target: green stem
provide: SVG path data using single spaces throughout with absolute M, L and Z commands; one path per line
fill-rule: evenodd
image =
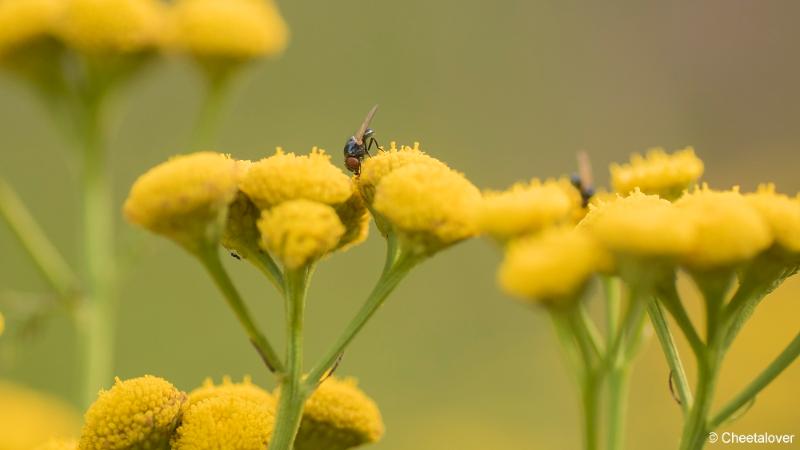
M 605 346 L 596 325 L 590 316 L 587 310 L 583 304 L 578 306 L 578 316 L 584 330 L 594 353 L 599 358 L 601 358 L 605 351 Z
M 583 424 L 584 446 L 585 450 L 596 450 L 598 447 L 598 425 L 596 420 L 598 411 L 600 390 L 598 389 L 599 381 L 599 376 L 590 369 L 583 377 L 581 389 L 581 403 L 583 411 Z
M 680 450 L 698 450 L 703 448 L 710 429 L 707 418 L 712 405 L 714 390 L 715 390 L 718 368 L 717 353 L 711 350 L 698 356 L 698 377 L 695 400 L 685 423 L 680 446 Z
M 68 301 L 74 300 L 78 293 L 80 284 L 77 277 L 63 257 L 49 239 L 12 188 L 4 180 L 0 178 L 0 215 L 7 223 L 9 227 L 28 253 L 42 275 L 61 298 Z
M 266 276 L 266 277 L 278 291 L 282 295 L 284 295 L 284 280 L 282 271 L 277 265 L 269 254 L 259 251 L 247 256 L 247 260 Z
M 553 313 L 563 315 L 563 321 L 567 325 L 572 338 L 577 344 L 581 371 L 580 378 L 581 402 L 584 444 L 586 450 L 593 450 L 598 448 L 598 433 L 597 418 L 600 392 L 599 387 L 602 377 L 601 368 L 594 363 L 599 359 L 592 346 L 591 339 L 580 316 L 579 305 L 575 305 L 568 310 Z
M 80 330 L 86 366 L 84 394 L 84 401 L 87 406 L 94 400 L 99 389 L 111 380 L 113 373 L 113 345 L 116 302 L 114 232 L 111 180 L 104 140 L 103 106 L 105 93 L 97 93 L 86 99 L 81 135 L 83 139 L 83 210 L 84 252 L 86 279 L 85 302 L 82 306 Z
M 220 74 L 208 77 L 204 98 L 192 133 L 191 148 L 195 150 L 207 150 L 212 149 L 216 144 L 216 140 L 226 99 L 227 99 L 232 75 L 231 73 L 226 72 Z
M 320 361 L 310 372 L 307 378 L 307 383 L 311 386 L 315 386 L 335 363 L 345 349 L 379 308 L 390 294 L 415 265 L 422 261 L 419 257 L 404 253 L 383 273 L 364 304 L 342 333 L 335 343 Z
M 621 450 L 624 446 L 624 438 L 628 396 L 630 379 L 630 369 L 627 363 L 612 368 L 609 372 L 608 377 L 608 386 L 609 390 L 608 405 L 608 421 L 607 450 Z
M 602 279 L 605 298 L 606 314 L 606 348 L 612 348 L 614 337 L 618 333 L 619 322 L 621 311 L 621 303 L 620 282 L 619 278 L 607 276 Z
M 210 275 L 221 292 L 247 334 L 252 344 L 256 349 L 270 370 L 280 375 L 286 371 L 284 365 L 264 334 L 259 331 L 249 311 L 222 264 L 216 246 L 207 245 L 197 252 L 197 256 Z
M 800 334 L 798 334 L 773 362 L 763 371 L 754 380 L 726 405 L 720 411 L 710 422 L 710 428 L 713 429 L 719 426 L 749 402 L 768 385 L 800 355 Z
M 674 283 L 670 283 L 669 285 L 658 290 L 658 299 L 670 313 L 687 340 L 694 353 L 699 354 L 704 350 L 705 346 L 681 302 L 680 298 L 675 288 Z
M 676 345 L 673 338 L 663 311 L 660 305 L 655 299 L 651 299 L 648 303 L 648 312 L 656 334 L 669 367 L 676 386 L 677 393 L 684 416 L 688 414 L 692 406 L 693 400 L 690 386 Z
M 287 292 L 286 304 L 287 324 L 287 369 L 286 376 L 282 379 L 275 427 L 269 445 L 268 450 L 289 450 L 293 448 L 295 438 L 301 422 L 303 409 L 307 391 L 302 384 L 303 335 L 304 312 L 308 269 L 305 267 L 298 270 L 287 270 L 285 291 Z

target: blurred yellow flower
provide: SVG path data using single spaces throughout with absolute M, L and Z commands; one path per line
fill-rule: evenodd
M 7 450 L 29 450 L 44 443 L 50 438 L 72 438 L 78 435 L 80 428 L 80 416 L 71 406 L 57 398 L 7 381 L 0 380 L 0 449 Z
M 288 28 L 276 5 L 270 0 L 178 0 L 172 8 L 170 37 L 171 45 L 177 49 L 202 59 L 243 61 L 260 57 L 278 54 L 284 50 L 288 41 Z
M 380 412 L 374 401 L 358 388 L 356 380 L 351 378 L 339 379 L 332 377 L 324 381 L 306 402 L 301 423 L 295 445 L 296 450 L 344 450 L 379 441 L 384 433 L 384 426 Z
M 384 218 L 398 234 L 403 245 L 413 253 L 421 255 L 431 254 L 457 242 L 473 236 L 477 233 L 475 213 L 480 205 L 482 197 L 480 191 L 461 174 L 442 165 L 432 164 L 410 164 L 389 173 L 378 184 L 373 205 L 374 210 Z
M 529 301 L 538 301 L 550 305 L 560 305 L 574 300 L 594 274 L 606 270 L 609 266 L 608 256 L 599 243 L 586 230 L 571 228 L 556 228 L 547 230 L 540 234 L 514 241 L 508 246 L 498 274 L 499 283 L 508 294 Z
M 59 27 L 59 34 L 66 43 L 80 51 L 89 54 L 125 54 L 151 50 L 158 46 L 163 38 L 165 11 L 160 1 L 156 0 L 65 0 L 65 11 Z
M 0 0 L 0 59 L 7 53 L 15 51 L 50 35 L 54 29 L 54 25 L 58 19 L 63 7 L 63 0 Z
M 253 383 L 250 377 L 245 377 L 242 382 L 238 383 L 231 382 L 230 377 L 225 376 L 221 384 L 215 385 L 211 379 L 206 379 L 201 386 L 189 393 L 187 401 L 184 408 L 188 409 L 204 400 L 224 396 L 233 396 L 242 398 L 246 400 L 264 404 L 274 408 L 275 404 L 275 400 L 271 394 Z
M 330 157 L 322 150 L 314 148 L 309 155 L 298 156 L 292 153 L 285 153 L 280 149 L 272 156 L 252 164 L 240 184 L 240 188 L 260 209 L 266 209 L 288 200 L 304 199 L 331 205 L 341 204 L 349 199 L 352 193 L 352 187 L 349 178 L 339 169 L 330 162 Z
M 684 212 L 684 220 L 689 221 L 696 231 L 697 235 L 693 246 L 682 257 L 686 265 L 694 269 L 709 269 L 732 266 L 750 259 L 769 246 L 772 242 L 772 234 L 770 228 L 757 209 L 750 204 L 737 190 L 727 191 L 714 191 L 704 186 L 684 195 L 674 204 Z
M 210 240 L 214 242 L 219 239 L 228 205 L 233 201 L 236 194 L 241 166 L 227 156 L 211 152 L 201 152 L 193 154 L 173 157 L 166 162 L 156 166 L 138 178 L 132 187 L 124 206 L 124 214 L 130 222 L 173 239 L 191 251 L 195 251 L 197 246 Z
M 308 200 L 301 199 L 284 202 L 268 210 L 264 210 L 257 224 L 262 236 L 262 247 L 271 253 L 289 269 L 297 269 L 318 259 L 335 249 L 346 230 L 332 206 Z
M 684 254 L 694 245 L 695 231 L 690 221 L 684 219 L 683 212 L 668 201 L 660 198 L 656 195 L 645 195 L 636 188 L 630 195 L 608 202 L 602 202 L 591 205 L 588 213 L 579 226 L 591 232 L 599 242 L 614 253 L 637 257 L 670 257 Z
M 5 320 L 4 316 L 2 312 L 0 312 L 0 336 L 2 336 L 5 330 Z
M 376 186 L 378 185 L 383 178 L 393 171 L 410 164 L 418 164 L 436 166 L 442 168 L 447 168 L 446 164 L 426 154 L 420 150 L 419 143 L 415 143 L 413 147 L 405 146 L 398 148 L 395 142 L 391 142 L 388 150 L 380 151 L 375 155 L 364 160 L 361 167 L 361 172 L 357 180 L 358 186 L 362 195 L 368 204 L 372 204 Z
M 225 449 L 248 450 L 266 449 L 274 424 L 274 412 L 273 405 L 257 401 L 242 395 L 223 395 L 207 398 L 198 402 L 185 410 L 181 423 L 171 440 L 171 448 L 175 450 L 212 450 Z
M 796 198 L 791 198 L 783 194 L 776 193 L 774 184 L 760 185 L 755 193 L 746 194 L 745 197 L 750 204 L 756 208 L 771 228 L 777 244 L 790 252 L 800 253 L 800 201 Z
M 517 183 L 509 189 L 504 191 L 485 191 L 477 216 L 479 230 L 502 242 L 528 234 L 534 233 L 554 224 L 566 221 L 572 217 L 572 210 L 574 206 L 568 193 L 557 180 L 549 180 L 543 183 L 536 179 L 529 183 Z
M 86 413 L 79 443 L 80 450 L 119 450 L 135 448 L 161 448 L 165 447 L 178 424 L 182 406 L 186 399 L 186 395 L 164 379 L 148 375 L 123 381 L 117 378 L 113 387 L 107 391 L 101 391 L 98 398 L 90 407 Z
M 78 450 L 78 442 L 73 439 L 51 439 L 43 444 L 36 447 L 35 450 Z
M 662 148 L 655 148 L 648 151 L 646 157 L 636 154 L 632 155 L 630 163 L 622 165 L 612 164 L 610 168 L 612 185 L 617 192 L 624 195 L 638 187 L 644 194 L 655 194 L 670 200 L 678 199 L 684 191 L 696 182 L 702 174 L 704 169 L 703 162 L 695 154 L 693 148 L 689 147 L 668 155 Z

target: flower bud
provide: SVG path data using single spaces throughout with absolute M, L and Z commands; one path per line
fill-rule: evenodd
M 648 151 L 645 157 L 635 154 L 631 157 L 630 163 L 622 165 L 612 164 L 610 168 L 612 185 L 617 192 L 624 195 L 638 188 L 645 194 L 658 195 L 669 200 L 677 199 L 688 188 L 698 181 L 704 170 L 703 162 L 695 154 L 691 146 L 671 154 L 667 154 L 662 148 L 655 148 Z

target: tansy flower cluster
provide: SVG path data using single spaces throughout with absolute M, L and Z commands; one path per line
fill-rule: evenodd
M 560 338 L 580 376 L 584 413 L 594 418 L 604 383 L 609 390 L 607 410 L 613 424 L 607 437 L 609 448 L 620 448 L 622 439 L 620 410 L 629 368 L 642 342 L 645 317 L 649 317 L 669 364 L 676 397 L 686 414 L 681 449 L 701 448 L 706 435 L 748 402 L 800 353 L 799 337 L 742 392 L 716 414 L 712 414 L 713 384 L 720 372 L 722 358 L 755 307 L 771 291 L 800 268 L 800 199 L 777 193 L 773 184 L 761 185 L 755 192 L 743 194 L 737 187 L 720 191 L 697 183 L 705 165 L 690 148 L 669 154 L 658 148 L 644 156 L 634 155 L 629 164 L 610 166 L 611 182 L 617 194 L 597 195 L 582 212 L 554 182 L 520 183 L 503 192 L 485 191 L 478 221 L 481 231 L 503 245 L 505 256 L 498 273 L 499 284 L 506 292 L 529 303 L 543 305 L 550 314 Z M 689 317 L 674 282 L 683 273 L 692 279 L 704 297 L 707 327 L 703 338 Z M 699 372 L 694 395 L 683 368 L 664 311 L 673 316 L 678 329 L 690 344 Z M 607 335 L 603 340 L 584 303 L 593 280 L 601 280 L 606 305 Z M 583 429 L 587 448 L 595 448 L 598 434 L 593 418 Z M 575 225 L 568 217 L 582 217 Z

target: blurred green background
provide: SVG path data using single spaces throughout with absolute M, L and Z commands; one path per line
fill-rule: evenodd
M 305 153 L 314 145 L 330 150 L 338 160 L 342 146 L 372 103 L 382 105 L 374 124 L 381 142 L 421 143 L 426 151 L 464 172 L 479 187 L 501 188 L 521 179 L 562 175 L 573 170 L 576 150 L 589 150 L 600 185 L 607 181 L 606 165 L 657 144 L 671 150 L 692 144 L 707 164 L 704 179 L 719 188 L 740 184 L 747 190 L 764 181 L 775 181 L 782 192 L 800 191 L 800 27 L 800 3 L 791 1 L 618 2 L 615 6 L 599 2 L 409 0 L 398 2 L 284 2 L 281 6 L 293 35 L 284 57 L 256 66 L 238 85 L 216 149 L 240 158 L 260 159 L 278 146 Z M 377 449 L 571 449 L 579 447 L 577 398 L 545 313 L 524 307 L 498 292 L 494 280 L 499 254 L 488 242 L 475 240 L 446 251 L 413 272 L 349 349 L 338 374 L 359 376 L 363 388 L 380 403 L 388 433 Z M 117 341 L 117 373 L 124 378 L 152 372 L 188 391 L 207 377 L 252 375 L 258 383 L 272 388 L 271 380 L 234 318 L 198 264 L 169 241 L 131 228 L 120 219 L 121 251 L 133 250 L 124 274 Z M 6 76 L 0 78 L 0 174 L 13 184 L 69 260 L 80 260 L 77 166 L 31 94 Z M 194 150 L 185 146 L 200 98 L 200 78 L 184 61 L 166 60 L 151 68 L 131 86 L 121 107 L 112 144 L 116 202 L 120 206 L 134 178 L 171 154 Z M 308 356 L 319 356 L 364 299 L 383 265 L 383 240 L 374 232 L 366 244 L 325 260 L 314 279 L 309 299 Z M 52 317 L 36 336 L 13 342 L 0 337 L 0 376 L 77 401 L 77 358 L 67 318 Z M 718 395 L 725 400 L 758 372 L 797 333 L 800 280 L 788 281 L 763 304 L 731 352 Z M 674 449 L 679 437 L 680 413 L 667 388 L 667 369 L 655 340 L 651 340 L 635 369 L 628 437 L 631 449 Z M 765 432 L 799 434 L 800 364 L 795 364 L 764 392 L 744 418 L 724 428 L 739 433 Z M 250 267 L 229 257 L 228 265 L 261 323 L 281 346 L 281 307 L 271 287 Z M 47 288 L 5 226 L 0 226 L 0 291 L 42 292 Z

